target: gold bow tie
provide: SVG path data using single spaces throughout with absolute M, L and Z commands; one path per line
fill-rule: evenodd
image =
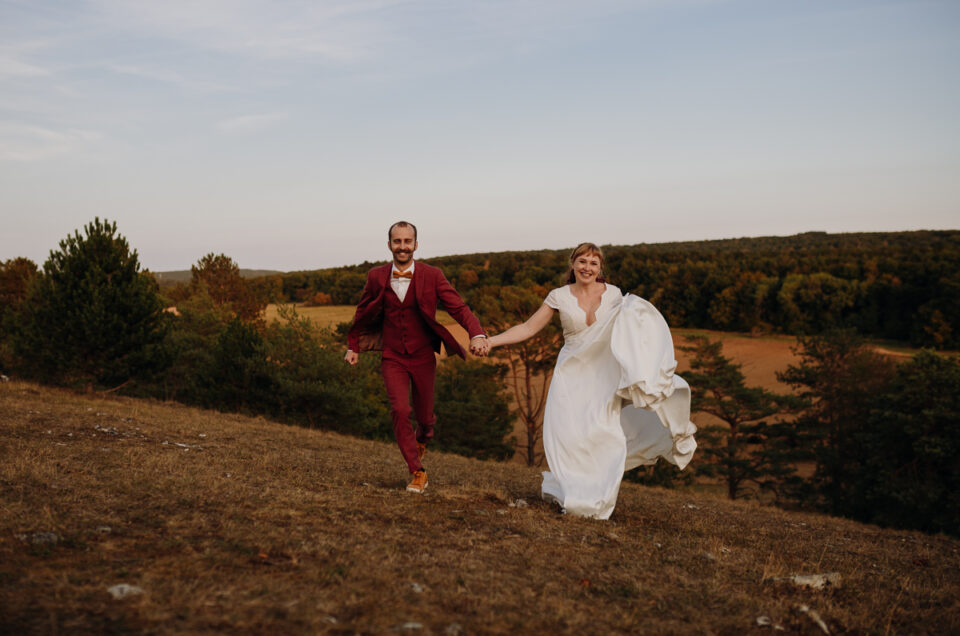
M 403 278 L 412 279 L 413 272 L 409 271 L 402 272 L 398 271 L 393 271 L 393 278 Z

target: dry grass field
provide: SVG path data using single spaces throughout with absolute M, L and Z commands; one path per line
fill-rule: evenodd
M 356 307 L 352 305 L 307 306 L 301 303 L 292 303 L 298 314 L 310 319 L 314 324 L 322 328 L 336 327 L 339 323 L 352 321 Z M 280 306 L 273 304 L 268 304 L 264 312 L 264 317 L 268 322 L 282 319 L 279 315 Z M 453 319 L 444 311 L 439 311 L 437 320 L 444 325 L 456 325 Z
M 613 519 L 603 522 L 565 516 L 538 498 L 538 472 L 516 464 L 501 464 L 436 453 L 426 455 L 431 484 L 424 496 L 405 493 L 406 473 L 395 445 L 282 425 L 263 420 L 127 398 L 90 396 L 11 380 L 0 386 L 0 634 L 190 633 L 283 634 L 344 633 L 472 634 L 477 633 L 568 634 L 648 633 L 690 634 L 793 633 L 947 634 L 960 632 L 960 540 L 884 529 L 827 517 L 722 501 L 625 483 Z M 799 586 L 790 576 L 837 573 L 823 590 Z
M 310 319 L 313 323 L 322 328 L 335 327 L 338 323 L 352 321 L 355 311 L 355 306 L 343 306 L 339 305 L 329 306 L 316 306 L 312 307 L 306 306 L 301 303 L 293 303 L 297 313 Z M 264 311 L 264 318 L 269 322 L 280 319 L 278 312 L 279 307 L 274 304 L 269 304 Z

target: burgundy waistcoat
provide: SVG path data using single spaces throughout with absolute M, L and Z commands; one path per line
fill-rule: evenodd
M 399 353 L 411 354 L 428 347 L 434 348 L 435 341 L 438 337 L 430 328 L 424 320 L 416 304 L 415 283 L 411 280 L 402 303 L 389 284 L 383 295 L 383 306 L 384 316 L 382 329 L 383 345 L 385 349 L 390 349 Z

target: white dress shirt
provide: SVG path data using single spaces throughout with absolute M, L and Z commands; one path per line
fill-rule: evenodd
M 390 283 L 391 287 L 401 302 L 402 303 L 404 301 L 406 293 L 413 278 L 395 278 L 393 275 L 394 272 L 400 272 L 395 263 L 392 266 L 390 278 Z M 409 268 L 404 272 L 408 272 L 412 275 L 415 268 L 415 262 L 411 261 Z

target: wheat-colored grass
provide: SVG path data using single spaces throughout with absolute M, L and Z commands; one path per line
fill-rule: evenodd
M 756 619 L 765 615 L 791 633 L 817 633 L 813 621 L 797 609 L 802 603 L 819 612 L 833 633 L 947 634 L 960 632 L 960 540 L 884 529 L 843 520 L 624 484 L 615 514 L 608 523 L 566 516 L 538 498 L 539 473 L 526 467 L 429 452 L 426 458 L 431 483 L 424 496 L 405 493 L 405 469 L 395 445 L 276 424 L 266 420 L 117 397 L 92 397 L 15 381 L 0 385 L 0 632 L 15 634 L 96 633 L 544 633 L 769 633 Z M 840 572 L 842 587 L 820 591 L 797 588 L 781 579 L 795 573 Z M 119 582 L 139 586 L 144 593 L 117 601 L 106 590 Z M 33 544 L 40 531 L 57 533 L 56 545 Z

